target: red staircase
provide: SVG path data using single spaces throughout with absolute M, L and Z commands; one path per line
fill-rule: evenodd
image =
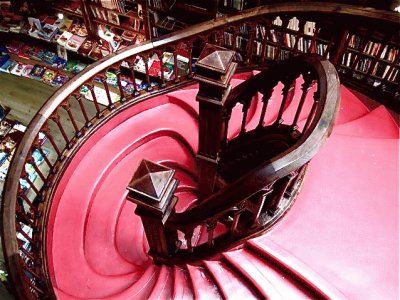
M 156 266 L 147 255 L 147 245 L 140 218 L 134 214 L 135 205 L 126 201 L 126 186 L 142 158 L 173 166 L 177 169 L 176 177 L 181 181 L 176 193 L 179 198 L 178 211 L 185 209 L 195 200 L 196 178 L 192 172 L 195 163 L 194 154 L 197 150 L 197 87 L 192 87 L 148 101 L 143 109 L 139 105 L 125 111 L 110 121 L 86 142 L 73 158 L 57 189 L 50 214 L 48 229 L 51 233 L 47 242 L 49 271 L 57 299 L 157 299 L 280 298 L 287 299 L 310 298 L 330 298 L 395 299 L 397 291 L 393 288 L 397 285 L 398 246 L 391 237 L 398 235 L 398 201 L 398 147 L 399 129 L 385 108 L 381 107 L 371 111 L 347 88 L 341 87 L 342 101 L 336 127 L 327 143 L 310 163 L 302 191 L 287 215 L 263 236 L 250 240 L 240 249 L 229 251 L 210 259 L 178 267 Z M 232 136 L 240 126 L 237 121 L 236 128 L 231 128 Z M 293 111 L 290 104 L 285 113 L 289 114 Z M 279 95 L 272 96 L 272 104 Z

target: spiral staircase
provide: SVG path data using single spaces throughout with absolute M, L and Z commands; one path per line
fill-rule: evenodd
M 398 245 L 393 236 L 398 236 L 398 201 L 399 127 L 384 105 L 371 109 L 353 91 L 338 83 L 336 72 L 326 59 L 311 54 L 268 65 L 250 59 L 238 63 L 237 72 L 224 78 L 230 84 L 209 86 L 217 77 L 199 80 L 201 58 L 195 71 L 190 63 L 188 76 L 175 76 L 174 80 L 165 81 L 161 70 L 159 86 L 129 93 L 123 89 L 118 71 L 118 87 L 121 101 L 114 103 L 110 100 L 107 82 L 102 75 L 111 68 L 119 70 L 123 60 L 127 60 L 134 80 L 134 60 L 139 55 L 146 57 L 184 43 L 193 47 L 214 42 L 218 44 L 214 29 L 251 20 L 255 13 L 249 12 L 228 20 L 203 25 L 136 48 L 130 48 L 96 63 L 74 81 L 57 91 L 35 117 L 18 149 L 7 180 L 3 211 L 3 232 L 7 262 L 18 297 L 22 299 L 215 299 L 272 298 L 291 299 L 318 298 L 395 299 L 398 295 Z M 146 230 L 147 217 L 130 198 L 131 191 L 127 189 L 136 170 L 143 166 L 142 158 L 174 171 L 175 191 L 169 200 L 175 207 L 159 222 L 162 229 Z M 82 84 L 94 88 L 94 77 L 100 77 L 110 103 L 104 106 L 99 104 L 93 92 L 91 101 L 85 100 L 79 93 Z M 214 170 L 208 163 L 214 159 L 213 148 L 198 135 L 210 124 L 205 122 L 214 112 L 222 116 L 207 132 L 212 140 L 218 140 L 218 166 Z M 40 169 L 30 155 L 35 150 L 45 153 L 39 141 L 39 132 L 45 133 L 55 155 L 46 157 Z M 289 7 L 272 6 L 257 11 L 258 16 L 304 12 L 305 8 Z M 205 110 L 207 92 L 225 104 Z M 26 163 L 32 165 L 40 176 L 35 182 L 31 182 L 24 169 Z M 19 187 L 19 179 L 24 179 L 30 187 L 28 194 Z M 79 108 L 80 116 L 74 115 L 71 106 Z M 209 178 L 215 178 L 215 187 L 209 187 Z M 157 243 L 164 238 L 167 242 L 160 249 Z

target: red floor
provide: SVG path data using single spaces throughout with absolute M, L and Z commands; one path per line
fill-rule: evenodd
M 227 252 L 220 261 L 207 261 L 200 265 L 175 268 L 154 266 L 147 256 L 147 246 L 140 220 L 134 213 L 135 206 L 125 200 L 127 184 L 142 158 L 167 164 L 171 162 L 178 164 L 177 176 L 180 180 L 178 210 L 184 210 L 195 198 L 195 162 L 193 154 L 197 151 L 197 103 L 194 99 L 197 90 L 185 89 L 150 101 L 122 113 L 97 132 L 82 148 L 72 162 L 57 189 L 48 226 L 49 233 L 48 253 L 51 278 L 58 299 L 100 298 L 105 299 L 158 299 L 181 298 L 214 299 L 221 297 L 236 299 L 268 297 L 290 299 L 312 297 L 310 290 L 314 286 L 330 295 L 355 299 L 396 299 L 398 295 L 398 262 L 399 130 L 383 106 L 370 112 L 348 89 L 342 87 L 342 101 L 336 127 L 328 142 L 311 162 L 301 193 L 290 211 L 270 232 L 246 244 L 245 249 Z M 248 120 L 250 128 L 254 125 L 260 110 L 257 106 L 252 108 Z M 238 113 L 234 113 L 230 136 L 234 136 L 239 129 Z M 293 114 L 293 105 L 288 105 L 285 115 Z M 271 107 L 278 106 L 273 99 Z

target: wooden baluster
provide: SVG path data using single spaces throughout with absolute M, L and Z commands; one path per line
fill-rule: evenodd
M 305 101 L 309 91 L 312 87 L 312 80 L 310 72 L 306 73 L 308 74 L 303 74 L 304 82 L 302 85 L 302 93 L 300 101 L 293 120 L 292 126 L 292 130 L 294 131 L 298 129 L 298 127 L 297 123 L 304 105 Z
M 257 200 L 257 202 L 254 208 L 253 215 L 252 227 L 256 226 L 257 224 L 257 222 L 263 210 L 264 204 L 267 198 L 273 191 L 273 184 L 269 185 L 263 190 Z
M 50 170 L 51 170 L 53 166 L 47 157 L 47 156 L 43 150 L 38 136 L 37 139 L 34 143 L 33 145 L 34 149 L 39 151 L 45 162 L 48 166 Z
M 314 93 L 314 102 L 308 117 L 303 129 L 303 133 L 307 130 L 314 117 L 314 115 L 319 104 L 320 100 L 319 89 L 318 91 Z
M 264 125 L 264 121 L 266 113 L 266 112 L 269 102 L 270 99 L 274 90 L 273 88 L 269 88 L 263 94 L 262 100 L 263 104 L 261 113 L 258 125 L 257 124 L 257 128 L 262 128 Z
M 206 224 L 208 236 L 207 244 L 209 248 L 210 248 L 214 246 L 214 232 L 218 221 L 214 220 L 209 223 Z
M 75 137 L 79 138 L 80 137 L 82 136 L 82 132 L 79 129 L 76 122 L 75 118 L 72 113 L 71 108 L 71 106 L 68 99 L 64 101 L 59 105 L 67 112 L 67 113 L 74 129 L 75 131 Z
M 241 127 L 239 135 L 241 135 L 245 133 L 246 131 L 246 124 L 248 112 L 251 102 L 251 96 L 250 99 L 245 99 L 242 104 L 243 104 L 242 110 L 243 114 L 241 125 Z
M 33 261 L 36 259 L 32 254 L 33 253 L 28 252 L 24 247 L 25 246 L 19 245 L 19 247 L 18 247 L 21 252 L 22 252 Z
M 165 82 L 164 73 L 164 67 L 163 56 L 163 52 L 157 52 L 157 55 L 160 61 L 160 75 L 161 83 L 160 87 L 162 88 L 166 86 Z
M 136 86 L 136 77 L 134 67 L 135 66 L 134 63 L 129 62 L 129 67 L 132 79 L 133 87 L 133 97 L 135 97 L 139 95 L 139 93 Z
M 22 227 L 17 221 L 16 226 L 16 228 L 18 232 L 19 233 L 27 240 L 32 244 L 35 244 L 34 240 L 23 230 L 22 231 Z
M 121 71 L 120 66 L 116 66 L 115 68 L 115 72 L 117 77 L 117 82 L 120 94 L 120 100 L 122 103 L 126 101 L 126 98 L 121 81 Z
M 58 158 L 59 161 L 62 161 L 64 158 L 64 156 L 62 155 L 60 150 L 55 142 L 55 141 L 52 135 L 49 127 L 48 126 L 47 122 L 43 125 L 42 130 L 42 132 L 46 135 L 52 145 L 53 149 L 56 151 Z
M 193 229 L 189 229 L 191 230 L 187 230 L 184 232 L 184 236 L 187 244 L 187 251 L 190 253 L 194 252 L 193 251 L 192 239 L 194 231 Z
M 46 182 L 46 178 L 41 171 L 37 165 L 33 157 L 32 158 L 32 154 L 28 154 L 26 161 L 26 163 L 30 164 L 34 169 L 36 173 L 37 173 L 44 183 Z
M 73 95 L 77 101 L 79 105 L 83 116 L 85 120 L 85 127 L 89 128 L 90 126 L 91 128 L 92 124 L 89 119 L 84 105 L 82 101 L 82 95 L 78 93 L 74 93 Z
M 189 67 L 188 77 L 191 78 L 193 77 L 193 65 L 192 67 L 193 61 L 193 56 L 192 58 L 193 54 L 192 52 L 193 50 L 193 42 L 191 41 L 189 42 L 188 42 L 187 46 L 189 50 L 189 56 L 188 69 Z
M 285 192 L 289 185 L 293 177 L 293 176 L 289 175 L 283 178 L 282 178 L 276 182 L 275 181 L 274 188 L 275 192 L 273 198 L 269 204 L 268 205 L 268 214 L 273 216 L 278 209 L 279 205 L 285 194 Z
M 150 81 L 149 68 L 148 64 L 149 58 L 148 54 L 147 56 L 146 54 L 143 58 L 145 69 L 146 82 L 147 86 L 147 91 L 152 91 L 151 80 Z
M 282 118 L 286 105 L 292 101 L 294 94 L 294 90 L 295 80 L 288 78 L 287 78 L 283 81 L 284 85 L 282 92 L 283 97 L 279 111 L 276 120 L 273 125 L 278 126 L 283 123 L 284 120 Z
M 110 110 L 114 110 L 115 108 L 115 106 L 113 102 L 112 101 L 106 76 L 104 75 L 99 75 L 99 77 L 104 88 L 105 89 L 108 103 L 108 107 Z
M 103 114 L 100 109 L 96 94 L 95 94 L 94 90 L 94 86 L 95 85 L 92 84 L 88 85 L 89 89 L 90 90 L 94 105 L 97 112 L 96 115 L 99 118 L 103 117 Z
M 17 217 L 19 217 L 23 219 L 21 222 L 28 225 L 29 224 L 32 228 L 34 225 L 34 221 L 28 217 L 26 213 L 23 211 L 21 207 L 17 207 L 16 209 L 16 213 Z
M 30 209 L 35 210 L 36 210 L 36 208 L 30 200 L 26 195 L 22 188 L 21 187 L 20 185 L 18 188 L 18 197 L 19 197 L 28 205 Z
M 234 212 L 233 222 L 232 223 L 230 228 L 230 232 L 231 236 L 235 235 L 237 231 L 237 227 L 239 222 L 240 217 L 242 213 L 246 207 L 247 204 L 245 199 L 245 201 L 240 202 L 238 206 L 236 208 Z
M 229 122 L 231 117 L 232 109 L 228 108 L 230 109 L 225 109 L 223 112 L 223 123 L 224 121 L 223 130 L 223 136 L 222 145 L 226 147 L 228 144 L 228 130 Z
M 34 184 L 30 179 L 28 174 L 24 169 L 21 174 L 21 178 L 25 180 L 32 189 L 39 199 L 42 199 L 41 194 Z
M 178 69 L 178 53 L 176 47 L 173 53 L 174 57 L 174 78 L 175 76 L 174 81 L 175 83 L 179 82 Z
M 54 111 L 50 117 L 50 119 L 54 121 L 58 127 L 66 143 L 66 148 L 69 149 L 71 148 L 70 142 L 66 133 L 63 126 L 60 121 L 60 116 L 58 115 L 57 111 L 58 110 Z

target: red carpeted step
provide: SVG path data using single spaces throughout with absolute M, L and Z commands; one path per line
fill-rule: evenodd
M 354 136 L 360 138 L 385 138 L 390 139 L 394 138 L 399 139 L 399 128 L 393 119 L 391 114 L 387 110 L 384 106 L 381 105 L 369 113 L 351 122 L 335 127 L 335 134 L 339 134 L 343 135 Z
M 153 288 L 152 289 L 151 293 L 148 297 L 148 299 L 161 300 L 166 299 L 170 299 L 172 295 L 173 277 L 172 269 L 171 268 L 166 266 L 162 266 L 157 280 Z
M 394 237 L 399 235 L 398 219 L 399 215 L 399 174 L 398 170 L 399 160 L 399 144 L 397 139 L 372 139 L 342 136 L 338 135 L 334 133 L 314 159 L 310 162 L 303 188 L 290 211 L 265 237 L 273 241 L 318 273 L 320 277 L 328 279 L 333 286 L 342 291 L 347 298 L 368 299 L 395 299 L 397 294 L 398 274 L 397 268 L 399 261 L 399 245 Z
M 348 122 L 359 118 L 369 112 L 369 110 L 362 101 L 359 100 L 357 96 L 353 93 L 345 86 L 341 85 L 340 90 L 341 99 L 340 104 L 339 111 L 338 115 L 336 119 L 336 125 L 343 124 Z
M 272 276 L 270 275 L 273 273 L 265 268 L 261 267 L 259 259 L 254 255 L 243 249 L 237 250 L 224 253 L 222 254 L 227 261 L 232 267 L 254 286 L 255 290 L 264 298 L 271 299 L 283 299 L 283 296 L 271 280 Z
M 339 299 L 344 298 L 344 295 L 334 287 L 329 284 L 326 280 L 322 278 L 314 271 L 308 268 L 309 267 L 300 261 L 270 240 L 265 238 L 263 239 L 256 239 L 250 240 L 246 243 L 246 247 L 258 254 L 270 265 L 281 273 L 283 277 L 286 277 L 290 280 L 302 290 L 308 294 L 313 298 L 324 299 Z
M 211 278 L 207 273 L 207 271 L 203 267 L 188 265 L 187 266 L 193 288 L 194 299 L 222 299 L 219 292 L 218 288 Z
M 182 268 L 175 266 L 174 267 L 174 277 L 173 290 L 173 294 L 172 299 L 176 299 L 177 300 L 181 299 L 184 300 L 189 299 L 193 299 L 192 285 L 191 284 L 189 276 L 188 271 Z
M 236 299 L 240 300 L 245 299 L 259 299 L 260 295 L 253 290 L 251 288 L 243 278 L 242 278 L 224 263 L 219 261 L 204 261 L 205 266 L 211 275 L 214 281 L 219 288 L 224 299 Z

